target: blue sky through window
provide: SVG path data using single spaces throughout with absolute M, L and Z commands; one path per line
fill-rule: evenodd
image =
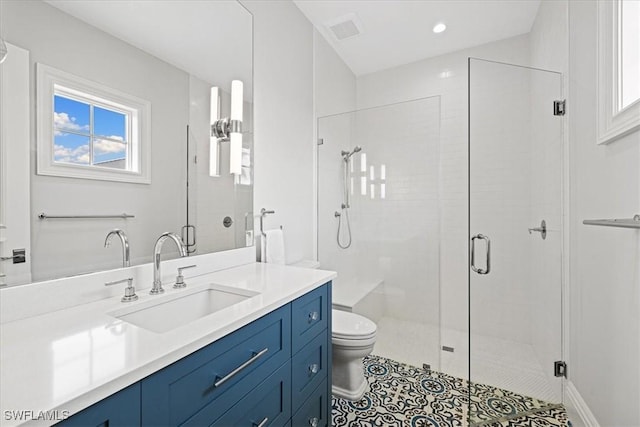
M 116 112 L 95 106 L 94 109 L 94 135 L 104 136 L 115 139 L 120 139 L 125 142 L 126 124 L 126 117 L 124 114 Z
M 56 132 L 54 139 L 54 160 L 58 162 L 89 165 L 90 161 L 89 137 L 70 133 L 62 133 Z
M 91 153 L 89 147 L 91 141 L 93 145 L 93 164 L 100 164 L 104 166 L 126 169 L 127 141 L 127 115 L 97 106 L 93 106 L 93 130 L 90 123 L 91 108 L 89 104 L 64 97 L 60 95 L 54 95 L 54 161 L 59 162 L 91 165 Z M 120 162 L 112 162 L 116 160 L 123 160 Z M 111 162 L 106 164 L 102 162 Z
M 57 95 L 54 98 L 54 125 L 57 129 L 64 130 L 68 130 L 85 134 L 89 134 L 90 120 L 90 107 L 88 104 L 77 101 Z

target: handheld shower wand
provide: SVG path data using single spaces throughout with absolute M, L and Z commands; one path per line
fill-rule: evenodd
M 351 230 L 348 210 L 350 209 L 350 193 L 349 189 L 350 175 L 350 165 L 351 157 L 362 150 L 361 146 L 357 146 L 351 151 L 342 151 L 341 153 L 343 160 L 343 202 L 341 206 L 341 212 L 335 212 L 334 216 L 338 219 L 337 242 L 338 246 L 343 249 L 347 249 L 351 246 L 352 240 Z M 347 233 L 347 242 L 343 245 L 340 238 L 343 222 L 343 218 L 346 223 Z

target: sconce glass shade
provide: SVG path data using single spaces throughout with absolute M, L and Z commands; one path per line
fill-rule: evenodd
M 0 40 L 0 64 L 2 64 L 5 60 L 8 54 L 8 50 L 6 45 L 3 39 L 1 37 Z
M 240 133 L 232 132 L 230 135 L 230 173 L 232 174 L 241 175 L 242 167 L 242 134 Z
M 210 136 L 210 176 L 219 176 L 219 145 L 220 141 L 230 141 L 230 174 L 241 175 L 242 171 L 242 129 L 243 107 L 243 83 L 238 80 L 233 80 L 231 90 L 231 113 L 230 118 L 220 119 L 220 95 L 218 87 L 211 87 L 210 114 L 211 131 Z
M 233 174 L 240 175 L 242 170 L 242 140 L 241 125 L 243 118 L 243 82 L 238 80 L 233 80 L 231 90 L 231 112 L 230 119 L 231 123 L 230 142 L 230 173 Z M 234 123 L 239 123 L 241 126 L 235 127 Z
M 209 175 L 213 177 L 219 176 L 219 145 L 218 138 L 210 132 L 210 150 Z M 210 124 L 213 125 L 219 118 L 219 106 L 220 100 L 218 87 L 211 87 L 210 110 Z
M 231 103 L 231 112 L 230 119 L 233 120 L 243 121 L 243 82 L 238 80 L 232 80 L 231 95 L 232 96 Z

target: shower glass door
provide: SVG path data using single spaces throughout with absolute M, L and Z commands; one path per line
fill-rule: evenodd
M 563 119 L 554 112 L 554 101 L 562 99 L 562 78 L 560 73 L 469 58 L 469 231 L 470 261 L 469 280 L 470 338 L 469 343 L 470 425 L 482 425 L 547 411 L 557 411 L 562 399 L 562 380 L 554 375 L 554 362 L 562 360 L 562 185 Z
M 322 268 L 337 271 L 338 277 L 333 283 L 333 307 L 366 316 L 377 324 L 377 339 L 372 355 L 422 368 L 426 365 L 437 371 L 440 366 L 440 256 L 439 187 L 440 97 L 431 97 L 318 118 L 318 135 L 321 141 L 317 148 L 318 192 L 318 257 Z

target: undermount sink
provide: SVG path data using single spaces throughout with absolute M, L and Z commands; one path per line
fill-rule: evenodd
M 237 289 L 230 290 L 223 287 L 211 285 L 208 287 L 186 290 L 174 295 L 158 297 L 162 301 L 149 301 L 144 304 L 125 308 L 109 313 L 111 316 L 151 331 L 162 333 L 185 325 L 215 312 L 231 307 L 248 299 L 259 293 Z

